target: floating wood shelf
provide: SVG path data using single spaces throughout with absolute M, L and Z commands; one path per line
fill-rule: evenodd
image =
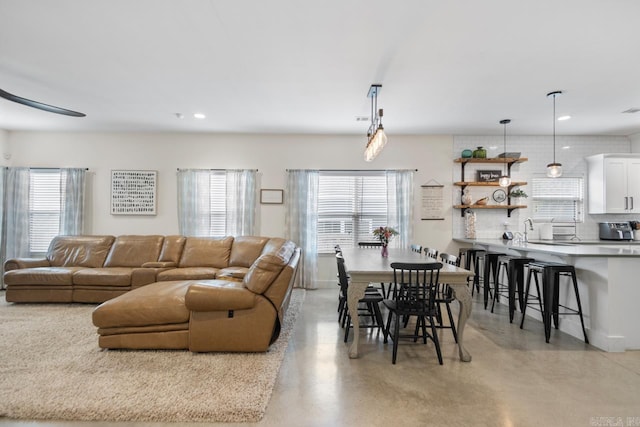
M 471 209 L 500 209 L 507 210 L 508 217 L 510 217 L 513 210 L 517 209 L 526 208 L 526 205 L 454 205 L 452 208 L 461 209 L 461 216 L 464 216 L 466 210 Z

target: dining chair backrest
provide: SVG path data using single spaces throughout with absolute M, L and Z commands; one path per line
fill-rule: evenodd
M 340 255 L 336 255 L 337 266 L 338 272 L 338 281 L 342 292 L 346 297 L 349 279 L 346 268 L 344 258 Z
M 437 259 L 438 255 L 438 250 L 433 248 L 425 247 L 424 248 L 424 252 L 426 256 L 435 259 Z
M 376 242 L 358 242 L 358 247 L 361 248 L 378 248 L 382 246 L 382 242 L 378 241 Z
M 405 313 L 423 313 L 435 307 L 435 298 L 439 281 L 439 272 L 443 265 L 439 262 L 423 263 L 406 263 L 394 262 L 390 265 L 394 272 L 394 283 L 395 285 L 394 298 L 396 302 L 397 309 Z
M 418 253 L 422 253 L 422 247 L 421 245 L 413 244 L 410 247 L 412 251 Z
M 456 266 L 459 266 L 459 259 L 457 256 L 446 253 L 441 253 L 440 256 L 441 261 L 444 263 Z

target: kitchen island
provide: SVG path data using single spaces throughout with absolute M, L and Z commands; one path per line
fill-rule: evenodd
M 640 349 L 640 259 L 640 245 L 638 241 L 622 242 L 603 242 L 541 241 L 532 241 L 525 243 L 515 243 L 511 240 L 454 238 L 454 241 L 517 256 L 526 256 L 542 261 L 560 262 L 575 266 L 585 322 L 590 343 L 597 348 L 610 352 L 617 352 Z M 578 318 L 574 316 L 560 317 L 560 330 L 582 340 L 582 329 Z M 575 299 L 569 286 L 560 286 L 560 300 L 562 304 L 575 307 Z M 541 320 L 540 314 L 533 310 L 527 310 L 527 315 Z

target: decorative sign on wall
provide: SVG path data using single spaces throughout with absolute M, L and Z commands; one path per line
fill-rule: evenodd
M 111 170 L 111 214 L 116 215 L 156 215 L 156 193 L 157 171 L 139 170 Z
M 430 184 L 428 183 L 421 186 L 422 194 L 421 219 L 424 220 L 444 220 L 443 210 L 444 208 L 443 201 L 443 190 L 444 186 L 440 184 Z M 434 181 L 432 180 L 428 182 Z

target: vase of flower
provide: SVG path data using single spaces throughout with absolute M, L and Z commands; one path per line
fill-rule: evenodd
M 381 253 L 382 257 L 388 257 L 388 245 L 390 241 L 394 236 L 398 235 L 398 232 L 394 228 L 390 227 L 380 227 L 373 230 L 373 234 L 381 243 Z

